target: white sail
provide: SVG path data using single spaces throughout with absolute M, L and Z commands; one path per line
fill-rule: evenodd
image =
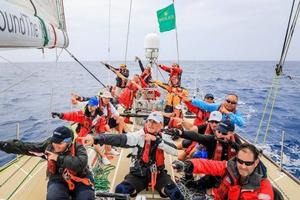
M 65 22 L 63 4 L 62 0 L 45 0 L 41 1 L 35 0 L 0 0 L 0 48 L 21 48 L 26 47 L 39 48 L 68 47 L 68 39 Z

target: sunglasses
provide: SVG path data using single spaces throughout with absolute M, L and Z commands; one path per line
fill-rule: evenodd
M 220 122 L 214 120 L 210 120 L 212 121 L 209 121 L 209 123 L 212 123 L 219 124 Z
M 254 161 L 244 161 L 238 158 L 236 158 L 237 162 L 242 165 L 243 164 L 247 165 L 245 166 L 250 166 L 254 164 L 256 162 Z
M 226 99 L 226 102 L 230 104 L 235 105 L 237 104 L 237 102 L 229 100 L 230 99 Z

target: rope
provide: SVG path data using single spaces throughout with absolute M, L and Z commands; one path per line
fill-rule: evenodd
M 300 7 L 300 1 L 299 1 L 296 12 L 295 13 L 294 18 L 292 24 L 290 28 L 288 39 L 289 37 L 289 39 L 286 46 L 286 51 L 284 53 L 283 62 L 284 64 L 287 54 L 290 44 L 294 31 L 297 21 L 299 15 Z
M 268 133 L 269 127 L 271 123 L 271 120 L 274 107 L 276 98 L 277 96 L 278 89 L 280 84 L 280 77 L 276 77 L 275 81 L 276 81 L 275 89 L 273 99 L 272 106 L 270 112 L 268 121 L 266 129 L 264 138 L 263 143 L 267 142 L 266 141 L 266 140 Z
M 17 191 L 20 187 L 31 174 L 36 168 L 43 160 L 44 159 L 40 159 L 37 163 L 30 171 L 19 184 L 7 198 L 7 200 L 11 199 L 11 198 Z
M 127 54 L 128 46 L 129 34 L 130 26 L 131 18 L 132 4 L 132 0 L 130 0 L 130 3 L 129 16 L 127 30 L 127 37 L 126 41 L 125 56 L 125 64 L 127 64 Z
M 263 143 L 267 142 L 266 141 L 270 125 L 273 111 L 278 90 L 280 83 L 280 75 L 283 75 L 282 71 L 282 67 L 284 64 L 288 51 L 290 44 L 294 31 L 296 25 L 300 10 L 300 0 L 299 2 L 296 10 L 294 16 L 293 17 L 293 12 L 295 3 L 295 0 L 293 0 L 292 6 L 290 12 L 288 23 L 287 27 L 284 41 L 279 62 L 276 66 L 276 75 L 278 76 L 273 78 L 272 85 L 268 95 L 267 99 L 263 113 L 263 115 L 258 128 L 255 140 L 255 144 L 257 142 L 259 134 L 266 111 L 271 96 L 274 88 L 273 98 L 272 105 L 270 111 L 269 118 L 267 124 L 264 138 Z
M 49 40 L 47 30 L 45 23 L 42 18 L 37 15 L 37 10 L 32 0 L 30 0 L 30 2 L 34 10 L 34 16 L 38 18 L 40 21 L 42 26 L 42 30 L 44 38 L 44 43 L 43 45 L 44 47 L 48 44 Z
M 22 68 L 18 66 L 14 63 L 6 58 L 2 56 L 0 56 L 0 58 L 7 62 L 8 63 L 19 69 L 24 72 L 29 73 L 31 72 L 26 70 L 25 70 Z
M 294 15 L 293 17 L 293 13 L 295 2 L 295 0 L 293 0 L 292 6 L 290 12 L 288 23 L 285 36 L 284 42 L 280 58 L 279 62 L 276 67 L 276 73 L 278 76 L 282 74 L 282 67 L 284 64 L 288 51 L 290 44 L 294 31 L 296 25 L 300 10 L 300 0 L 299 2 L 296 10 Z M 292 24 L 291 25 L 292 16 L 293 18 Z
M 37 72 L 34 72 L 32 73 L 28 76 L 18 82 L 15 83 L 11 85 L 5 89 L 1 91 L 0 90 L 0 94 L 1 94 L 14 87 L 18 85 L 26 80 L 35 74 Z
M 158 63 L 155 63 L 158 71 L 163 79 L 164 81 L 165 83 L 166 81 L 166 80 L 161 71 L 157 64 Z
M 99 82 L 102 86 L 106 88 L 105 84 L 104 84 L 92 73 L 76 58 L 69 50 L 65 48 L 65 51 L 68 52 L 71 57 L 85 69 L 93 78 Z
M 108 181 L 108 177 L 111 171 L 115 169 L 115 166 L 111 165 L 107 166 L 103 168 L 99 167 L 101 166 L 99 164 L 98 167 L 93 170 L 94 174 L 95 190 L 108 191 L 110 188 L 110 182 Z
M 44 43 L 43 46 L 45 47 L 49 42 L 49 40 L 47 30 L 46 25 L 43 19 L 37 15 L 34 15 L 40 20 L 42 27 L 43 35 L 44 39 Z
M 269 105 L 270 98 L 273 91 L 275 81 L 276 77 L 275 74 L 272 80 L 272 84 L 269 90 L 267 98 L 264 109 L 262 115 L 262 117 L 259 124 L 259 127 L 258 127 L 255 139 L 254 144 L 256 144 L 258 140 L 258 136 L 259 136 L 262 124 L 264 120 L 268 105 Z

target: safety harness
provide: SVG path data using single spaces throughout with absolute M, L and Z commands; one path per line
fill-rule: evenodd
M 66 167 L 63 171 L 62 176 L 64 180 L 65 180 L 68 185 L 69 190 L 74 190 L 75 188 L 75 183 L 73 182 L 79 182 L 83 183 L 83 184 L 88 186 L 89 185 L 93 186 L 93 184 L 89 178 L 86 178 L 88 177 L 83 178 L 76 176 L 76 172 L 67 168 Z M 56 162 L 48 159 L 48 172 L 52 174 L 53 176 L 56 172 Z M 75 156 L 75 146 L 73 143 L 70 148 L 70 154 L 71 156 Z
M 159 140 L 161 139 L 161 135 L 159 133 L 156 138 L 157 138 L 157 141 L 151 143 L 150 141 L 145 142 L 144 148 L 141 153 L 141 160 L 147 165 L 145 166 L 149 166 L 151 174 L 151 188 L 153 192 L 156 184 L 156 183 L 158 172 L 159 172 L 158 167 L 160 168 L 160 167 L 164 166 L 164 154 L 163 150 L 158 148 L 159 142 L 160 144 Z M 143 132 L 148 133 L 145 128 Z

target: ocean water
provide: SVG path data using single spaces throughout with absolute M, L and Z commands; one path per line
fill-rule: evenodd
M 72 92 L 85 96 L 95 95 L 102 86 L 78 64 L 73 62 L 60 62 L 58 63 L 18 63 L 12 64 L 0 63 L 0 140 L 12 139 L 16 137 L 16 124 L 20 122 L 20 138 L 25 141 L 41 141 L 49 137 L 55 127 L 66 124 L 66 122 L 56 119 L 52 119 L 50 115 L 51 111 L 63 112 L 73 110 L 70 101 L 70 96 Z M 222 101 L 227 93 L 234 92 L 239 95 L 239 103 L 238 108 L 246 119 L 246 126 L 237 130 L 238 133 L 251 141 L 255 139 L 264 108 L 268 92 L 271 87 L 274 71 L 275 61 L 181 61 L 184 71 L 182 78 L 182 85 L 190 90 L 190 95 L 199 97 L 208 92 L 214 94 L 218 102 Z M 283 167 L 299 178 L 300 178 L 300 91 L 300 62 L 286 62 L 284 69 L 285 74 L 294 78 L 281 77 L 280 83 L 267 136 L 266 143 L 263 145 L 269 112 L 265 116 L 258 139 L 258 144 L 263 148 L 265 153 L 270 155 L 275 161 L 279 162 L 281 133 L 285 131 Z M 114 75 L 98 62 L 84 62 L 85 66 L 105 84 L 114 83 Z M 0 166 L 9 161 L 13 156 L 0 151 Z M 138 65 L 133 62 L 128 63 L 130 74 L 140 73 Z M 153 76 L 163 81 L 162 76 L 158 73 Z M 162 72 L 166 80 L 167 74 Z M 170 64 L 167 60 L 163 63 Z M 121 62 L 112 62 L 116 64 Z M 271 111 L 269 106 L 267 110 Z

